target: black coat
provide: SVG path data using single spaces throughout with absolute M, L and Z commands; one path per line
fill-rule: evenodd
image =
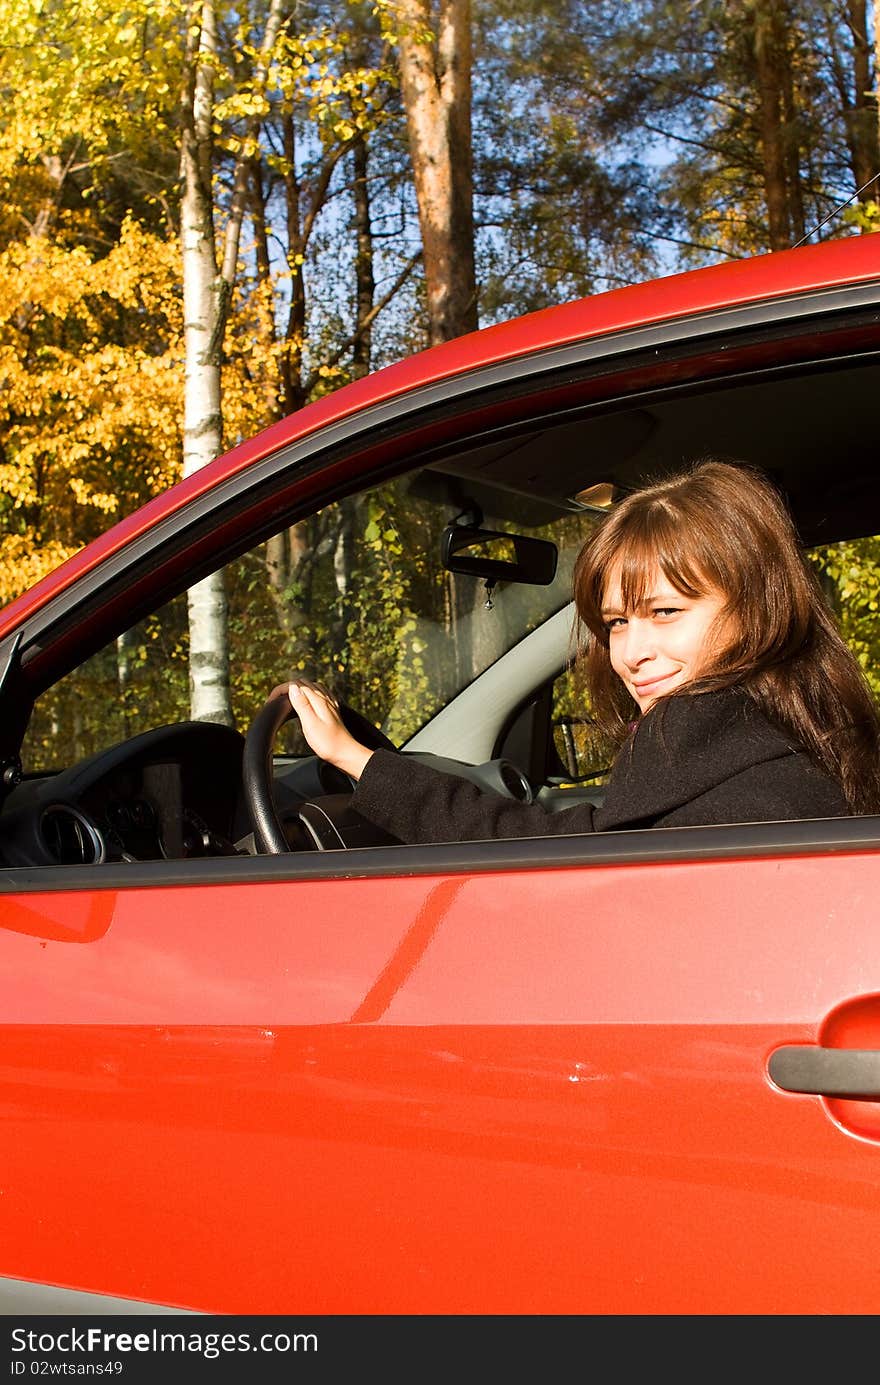
M 404 842 L 417 843 L 526 837 L 665 826 L 690 826 L 846 816 L 849 811 L 839 784 L 815 765 L 804 749 L 771 724 L 747 695 L 732 689 L 662 699 L 643 717 L 617 757 L 607 780 L 602 807 L 582 803 L 550 813 L 542 805 L 518 803 L 454 775 L 439 772 L 412 757 L 385 750 L 376 751 L 366 766 L 351 802 L 360 814 Z

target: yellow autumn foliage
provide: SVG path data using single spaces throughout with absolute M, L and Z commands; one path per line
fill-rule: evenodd
M 60 543 L 39 544 L 32 531 L 26 530 L 21 533 L 3 535 L 0 539 L 0 605 L 7 604 L 77 551 L 77 547 L 67 547 Z
M 168 127 L 182 68 L 182 34 L 187 8 L 184 0 L 53 0 L 0 0 L 0 86 L 13 98 L 2 116 L 6 137 L 0 152 L 0 174 L 17 160 L 42 159 L 48 151 L 59 152 L 70 138 L 81 140 L 92 156 L 146 128 Z
M 184 367 L 180 245 L 175 228 L 178 188 L 178 114 L 189 6 L 184 0 L 0 0 L 0 602 L 7 602 L 63 559 L 180 476 Z M 260 24 L 248 9 L 219 0 L 220 22 L 241 32 L 217 67 L 214 115 L 217 149 L 240 150 L 248 142 L 248 119 L 296 104 L 326 148 L 388 119 L 384 107 L 394 72 L 384 60 L 377 69 L 349 68 L 344 38 L 325 26 L 300 35 L 290 23 L 280 32 L 265 81 L 256 79 Z M 284 328 L 292 274 L 300 274 L 306 256 L 289 246 L 266 279 L 254 274 L 254 247 L 244 244 L 224 346 L 223 383 L 224 445 L 229 448 L 278 416 L 283 360 L 312 354 L 290 327 Z M 261 152 L 267 171 L 291 174 L 286 158 L 268 145 Z M 338 386 L 345 372 L 335 365 L 321 368 L 316 393 Z M 223 198 L 218 197 L 215 214 L 222 234 Z M 389 0 L 376 0 L 376 13 L 394 9 Z
M 119 517 L 177 478 L 180 468 L 183 361 L 178 247 L 175 241 L 160 238 L 127 219 L 119 242 L 104 258 L 92 260 L 81 246 L 68 250 L 39 237 L 11 244 L 0 255 L 0 513 L 4 521 L 0 552 L 0 594 L 5 601 Z

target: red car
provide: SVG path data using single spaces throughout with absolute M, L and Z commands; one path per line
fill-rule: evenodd
M 0 613 L 0 833 L 3 1137 L 0 1158 L 0 1288 L 7 1313 L 195 1311 L 220 1314 L 877 1314 L 880 1302 L 880 819 L 852 818 L 412 846 L 381 837 L 348 810 L 351 781 L 310 756 L 269 692 L 297 671 L 336 682 L 363 734 L 553 811 L 583 796 L 601 802 L 605 762 L 569 674 L 571 561 L 589 527 L 620 490 L 706 453 L 761 464 L 783 488 L 871 675 L 880 531 L 880 236 L 862 236 L 679 275 L 553 308 L 428 351 L 341 389 L 248 441 L 122 521 Z M 186 589 L 224 571 L 234 725 L 189 720 Z

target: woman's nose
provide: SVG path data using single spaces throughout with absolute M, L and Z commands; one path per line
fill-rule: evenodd
M 623 659 L 628 668 L 636 669 L 647 660 L 653 657 L 655 653 L 654 647 L 653 632 L 649 622 L 645 622 L 636 618 L 630 618 L 624 636 Z

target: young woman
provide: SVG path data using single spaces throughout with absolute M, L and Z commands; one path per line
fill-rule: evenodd
M 765 478 L 746 466 L 708 461 L 628 495 L 602 521 L 578 554 L 573 582 L 581 662 L 593 714 L 618 747 L 600 808 L 582 804 L 553 813 L 509 800 L 388 750 L 370 751 L 349 736 L 327 691 L 304 680 L 289 685 L 290 700 L 312 751 L 358 780 L 351 805 L 363 816 L 405 842 L 458 841 L 638 828 L 812 818 L 880 812 L 880 715 L 856 660 L 839 633 L 781 497 Z

